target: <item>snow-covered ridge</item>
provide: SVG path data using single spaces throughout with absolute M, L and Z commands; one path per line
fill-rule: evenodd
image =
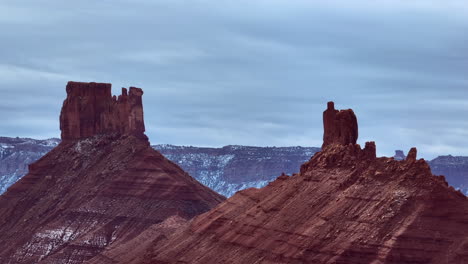
M 319 148 L 307 147 L 260 147 L 250 146 L 230 145 L 219 148 L 184 146 L 162 145 L 155 145 L 154 148 L 158 150 L 169 159 L 176 163 L 180 166 L 196 179 L 205 185 L 227 197 L 231 196 L 236 192 L 243 189 L 252 187 L 261 188 L 283 173 L 292 174 L 298 172 L 301 164 L 310 159 L 313 154 L 319 150 Z
M 0 137 L 0 194 L 4 192 L 10 186 L 27 173 L 28 169 L 28 165 L 32 163 L 44 155 L 60 143 L 60 139 L 54 138 L 42 140 L 38 140 L 27 138 L 16 138 Z

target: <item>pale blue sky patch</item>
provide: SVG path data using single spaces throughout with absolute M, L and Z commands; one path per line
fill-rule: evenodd
M 267 146 L 319 146 L 322 139 L 322 113 L 328 100 L 335 100 L 337 108 L 353 108 L 358 115 L 361 145 L 366 140 L 376 140 L 379 155 L 392 155 L 395 149 L 407 150 L 415 145 L 423 157 L 430 158 L 442 154 L 467 155 L 468 107 L 468 1 L 416 0 L 349 1 L 218 0 L 116 0 L 112 1 L 6 0 L 0 3 L 0 92 L 0 135 L 43 138 L 59 136 L 59 111 L 65 96 L 65 85 L 68 80 L 81 81 L 112 82 L 114 93 L 120 93 L 120 87 L 136 86 L 145 89 L 144 104 L 147 132 L 153 144 L 164 143 L 209 146 L 236 144 Z

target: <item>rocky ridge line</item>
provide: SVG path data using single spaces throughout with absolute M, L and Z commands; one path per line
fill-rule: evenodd
M 262 189 L 252 188 L 239 192 L 210 211 L 193 219 L 165 241 L 154 241 L 149 247 L 127 252 L 137 257 L 131 263 L 292 263 L 345 263 L 349 264 L 372 263 L 403 264 L 447 264 L 468 262 L 468 198 L 448 185 L 444 177 L 432 175 L 428 163 L 422 159 L 417 159 L 417 149 L 412 149 L 406 159 L 402 161 L 384 157 L 376 157 L 374 142 L 367 142 L 364 148 L 351 142 L 342 142 L 340 134 L 325 133 L 324 138 L 329 138 L 334 143 L 328 144 L 301 167 L 300 173 L 291 176 L 282 175 Z M 352 122 L 347 127 L 354 127 Z
M 43 263 L 58 263 L 79 264 L 98 256 L 108 248 L 121 243 L 125 244 L 144 231 L 151 231 L 154 237 L 164 237 L 179 224 L 214 207 L 225 198 L 199 183 L 175 164 L 153 149 L 144 133 L 141 99 L 142 91 L 135 88 L 127 95 L 123 94 L 119 99 L 110 96 L 110 84 L 69 82 L 67 86 L 67 98 L 64 102 L 61 114 L 62 141 L 59 145 L 29 167 L 29 173 L 9 188 L 0 198 L 0 263 Z
M 262 188 L 283 172 L 290 175 L 299 172 L 300 165 L 309 160 L 312 155 L 320 150 L 320 148 L 308 147 L 260 147 L 238 146 L 227 146 L 220 148 L 210 148 L 161 144 L 151 146 L 162 153 L 165 157 L 174 162 L 200 182 L 206 186 L 227 197 L 231 196 L 236 192 L 251 187 Z M 59 139 L 40 140 L 17 138 L 0 138 L 0 194 L 26 174 L 28 166 L 60 143 Z M 433 174 L 445 176 L 449 184 L 468 195 L 468 157 L 445 155 L 428 161 Z M 395 160 L 405 160 L 406 156 L 403 151 L 399 150 L 394 157 Z

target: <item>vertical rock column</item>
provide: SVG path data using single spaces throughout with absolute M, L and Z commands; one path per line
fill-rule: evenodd
M 322 148 L 329 146 L 327 145 L 337 144 L 341 145 L 356 144 L 358 136 L 358 128 L 357 119 L 352 109 L 338 111 L 334 107 L 334 102 L 328 102 L 327 109 L 323 112 L 324 135 L 323 139 L 324 141 Z
M 128 133 L 131 133 L 137 135 L 143 134 L 145 131 L 145 126 L 143 116 L 142 97 L 143 93 L 142 89 L 134 87 L 130 87 L 129 94 L 129 99 L 130 111 L 128 116 L 129 122 L 129 129 Z
M 114 133 L 123 135 L 126 134 L 146 138 L 144 134 L 145 129 L 143 117 L 142 97 L 143 91 L 139 88 L 131 87 L 129 95 L 124 87 L 122 90 L 122 94 L 117 98 L 111 94 L 111 84 L 105 83 L 95 83 L 69 82 L 67 85 L 67 97 L 64 101 L 60 117 L 60 125 L 62 141 L 75 140 L 90 137 L 99 134 Z

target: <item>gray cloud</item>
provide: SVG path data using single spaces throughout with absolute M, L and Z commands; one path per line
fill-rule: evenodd
M 0 3 L 0 90 L 0 135 L 43 138 L 59 136 L 58 115 L 65 95 L 64 86 L 68 80 L 112 82 L 116 94 L 121 86 L 136 86 L 144 88 L 145 115 L 148 135 L 153 143 L 217 146 L 229 144 L 320 146 L 322 137 L 321 116 L 327 100 L 334 100 L 338 108 L 354 108 L 360 123 L 360 143 L 375 139 L 380 155 L 392 155 L 394 149 L 407 149 L 416 145 L 423 156 L 430 158 L 440 154 L 468 154 L 468 117 L 468 95 L 467 56 L 468 5 L 462 1 L 417 0 L 413 1 L 388 0 L 376 1 L 299 1 L 260 0 L 253 1 L 163 0 L 65 1 L 51 0 L 7 0 Z

